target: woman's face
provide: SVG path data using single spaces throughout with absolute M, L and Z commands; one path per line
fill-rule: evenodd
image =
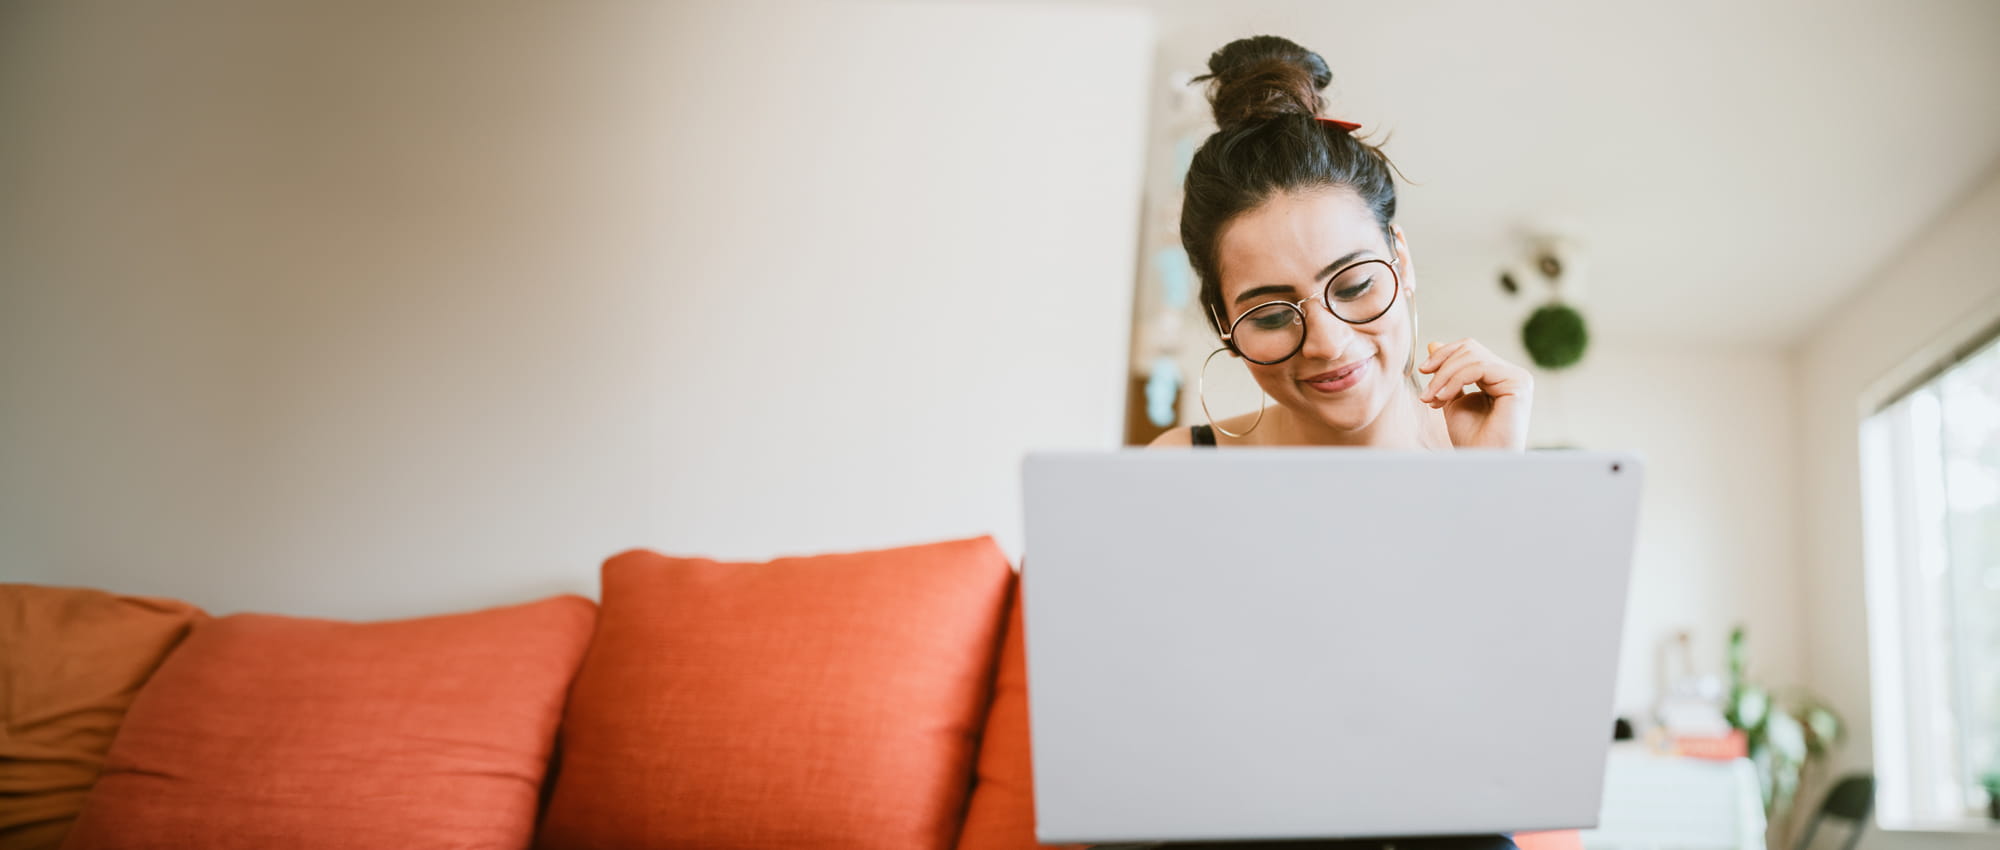
M 1223 327 L 1255 306 L 1274 300 L 1296 301 L 1323 293 L 1327 279 L 1343 266 L 1365 259 L 1394 260 L 1402 288 L 1389 312 L 1360 326 L 1344 322 L 1329 313 L 1318 297 L 1303 305 L 1306 325 L 1303 347 L 1289 359 L 1273 365 L 1258 365 L 1239 358 L 1267 394 L 1309 426 L 1315 423 L 1343 432 L 1365 431 L 1404 389 L 1403 370 L 1411 353 L 1410 296 L 1413 290 L 1413 271 L 1399 228 L 1395 245 L 1386 244 L 1381 229 L 1359 196 L 1343 187 L 1305 192 L 1281 193 L 1226 223 L 1218 237 L 1217 268 L 1221 286 Z

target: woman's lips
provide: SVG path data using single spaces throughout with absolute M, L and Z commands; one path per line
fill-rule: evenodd
M 1336 394 L 1355 386 L 1369 371 L 1372 360 L 1364 360 L 1340 369 L 1314 376 L 1300 382 L 1319 393 Z

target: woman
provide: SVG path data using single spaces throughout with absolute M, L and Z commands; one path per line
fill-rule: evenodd
M 1532 394 L 1532 376 L 1469 339 L 1417 349 L 1416 269 L 1402 230 L 1392 222 L 1397 204 L 1390 163 L 1380 149 L 1352 136 L 1355 125 L 1320 117 L 1322 92 L 1332 77 L 1320 56 L 1281 37 L 1261 36 L 1232 42 L 1209 58 L 1209 96 L 1219 128 L 1196 152 L 1186 177 L 1181 240 L 1201 283 L 1201 305 L 1231 358 L 1243 362 L 1275 406 L 1219 422 L 1167 431 L 1153 446 L 1321 445 L 1440 450 L 1453 447 L 1524 449 Z
M 1200 300 L 1224 347 L 1217 350 L 1243 362 L 1275 405 L 1219 422 L 1168 431 L 1152 446 L 1366 446 L 1394 449 L 1525 448 L 1533 381 L 1527 371 L 1498 357 L 1471 338 L 1417 349 L 1415 265 L 1402 230 L 1392 222 L 1396 204 L 1390 164 L 1380 149 L 1353 137 L 1354 124 L 1321 118 L 1321 93 L 1332 77 L 1320 56 L 1283 38 L 1263 36 L 1235 41 L 1210 56 L 1209 96 L 1219 128 L 1194 155 L 1186 181 L 1181 226 L 1182 243 L 1201 282 Z M 1291 846 L 1474 850 L 1515 847 L 1506 836 L 1458 836 L 1346 842 L 1262 842 L 1244 847 Z M 1227 847 L 1218 843 L 1174 847 Z

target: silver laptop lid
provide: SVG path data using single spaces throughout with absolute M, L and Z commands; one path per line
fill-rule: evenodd
M 1297 449 L 1033 454 L 1025 462 L 1024 590 L 1037 834 L 1043 842 L 1320 838 L 1470 833 L 1591 826 L 1598 813 L 1641 478 L 1634 456 L 1580 452 L 1435 454 L 1304 448 Z

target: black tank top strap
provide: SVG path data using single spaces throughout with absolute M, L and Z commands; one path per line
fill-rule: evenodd
M 1202 424 L 1197 424 L 1190 427 L 1192 445 L 1198 447 L 1216 447 L 1217 443 L 1214 431 L 1210 425 Z

